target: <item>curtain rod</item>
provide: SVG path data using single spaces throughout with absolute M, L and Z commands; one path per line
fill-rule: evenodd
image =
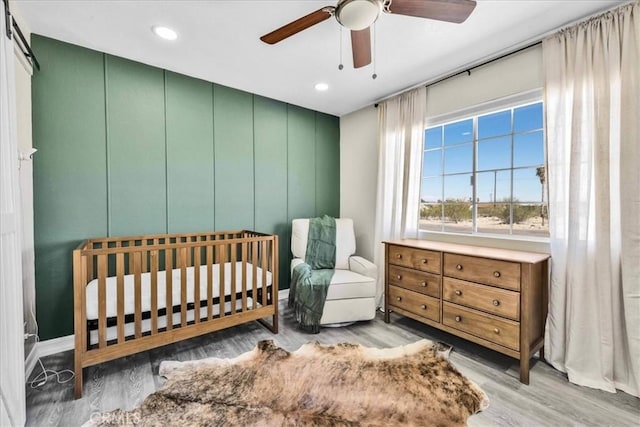
M 3 0 L 5 7 L 6 35 L 10 40 L 12 39 L 13 29 L 20 42 L 15 42 L 23 55 L 31 64 L 34 67 L 38 70 L 40 70 L 40 66 L 35 55 L 23 34 L 17 22 L 13 17 L 10 12 L 8 0 Z

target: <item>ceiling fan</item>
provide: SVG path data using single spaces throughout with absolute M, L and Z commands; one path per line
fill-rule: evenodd
M 274 44 L 328 19 L 332 16 L 343 26 L 350 30 L 353 56 L 354 68 L 359 68 L 371 64 L 371 44 L 370 27 L 378 18 L 382 12 L 392 14 L 419 17 L 455 23 L 461 23 L 465 21 L 474 9 L 476 5 L 475 0 L 338 0 L 337 6 L 326 6 L 287 24 L 261 37 L 262 41 L 269 44 Z

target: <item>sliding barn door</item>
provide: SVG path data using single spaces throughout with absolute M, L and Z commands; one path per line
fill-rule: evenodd
M 25 388 L 24 369 L 23 316 L 21 251 L 18 169 L 18 151 L 17 146 L 15 89 L 13 41 L 8 38 L 5 26 L 5 5 L 3 1 L 1 8 L 0 31 L 0 400 L 0 425 L 20 426 L 25 424 Z

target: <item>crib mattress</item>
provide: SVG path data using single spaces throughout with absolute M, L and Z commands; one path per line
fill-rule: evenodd
M 98 319 L 98 279 L 93 279 L 86 287 L 86 320 L 93 320 Z M 117 280 L 115 276 L 106 278 L 106 317 L 117 317 Z M 134 275 L 124 275 L 124 314 L 135 314 L 134 285 Z M 151 311 L 151 273 L 141 273 L 141 312 Z M 158 271 L 157 276 L 157 305 L 158 309 L 166 308 L 166 271 Z M 177 306 L 181 300 L 181 268 L 172 269 L 172 303 Z M 194 303 L 194 297 L 195 267 L 186 267 L 187 303 Z M 206 264 L 200 267 L 200 301 L 207 301 L 207 290 L 208 278 Z M 212 298 L 218 298 L 220 291 L 220 264 L 213 264 L 212 269 L 213 273 Z M 232 263 L 228 262 L 224 264 L 224 282 L 225 296 L 231 294 L 231 277 Z M 235 264 L 236 278 L 236 292 L 240 292 L 242 288 L 242 262 L 238 260 Z M 245 273 L 247 290 L 253 289 L 253 265 L 247 262 Z M 261 267 L 256 267 L 257 275 L 257 289 L 262 288 L 262 271 Z M 267 287 L 272 284 L 272 273 L 267 270 L 266 275 Z

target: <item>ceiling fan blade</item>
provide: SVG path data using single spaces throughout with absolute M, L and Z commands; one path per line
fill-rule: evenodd
M 393 0 L 388 9 L 389 13 L 403 15 L 412 16 L 456 23 L 462 23 L 467 19 L 476 6 L 476 1 L 472 0 Z
M 359 68 L 367 65 L 371 63 L 371 44 L 370 29 L 366 27 L 365 29 L 356 31 L 351 30 L 351 37 L 353 57 L 354 68 Z
M 264 42 L 270 44 L 275 44 L 285 39 L 325 20 L 331 17 L 335 8 L 332 6 L 327 6 L 289 23 L 259 38 Z

